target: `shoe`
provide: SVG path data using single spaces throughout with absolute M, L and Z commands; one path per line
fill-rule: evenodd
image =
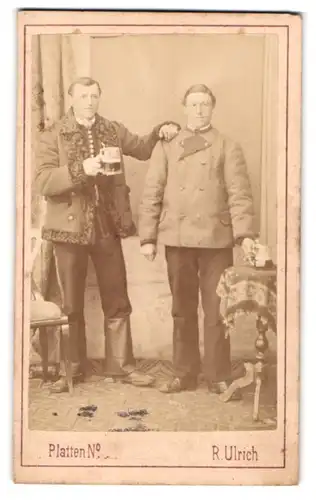
M 213 382 L 209 384 L 208 385 L 209 392 L 217 394 L 221 394 L 225 392 L 228 388 L 228 383 L 227 385 L 226 381 L 222 381 L 218 382 Z
M 69 390 L 67 382 L 65 377 L 62 377 L 54 383 L 50 388 L 50 392 L 55 394 L 60 393 L 69 392 Z
M 165 393 L 176 393 L 187 390 L 195 390 L 197 387 L 197 381 L 196 377 L 189 377 L 191 378 L 185 377 L 182 378 L 178 377 L 174 377 L 174 378 L 170 380 L 164 384 L 159 387 L 159 391 Z
M 212 383 L 208 385 L 208 388 L 210 393 L 214 393 L 219 395 L 221 400 L 226 402 L 226 401 L 230 400 L 231 401 L 239 401 L 243 398 L 242 397 L 241 391 L 237 388 L 234 392 L 229 394 L 230 398 L 225 398 L 224 393 L 225 395 L 227 390 L 228 392 L 229 387 L 226 381 L 219 381 L 221 382 Z
M 56 382 L 51 385 L 49 389 L 51 393 L 58 393 L 69 392 L 69 389 L 66 377 L 62 375 Z M 81 373 L 76 373 L 78 374 L 74 374 L 72 378 L 73 384 L 77 384 L 82 383 L 86 381 L 86 377 L 85 375 Z
M 122 383 L 130 384 L 135 386 L 142 387 L 146 387 L 151 386 L 155 383 L 155 378 L 150 375 L 141 373 L 137 371 L 130 372 L 127 376 L 122 379 Z

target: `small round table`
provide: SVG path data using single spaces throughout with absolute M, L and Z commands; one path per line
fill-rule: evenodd
M 226 335 L 229 335 L 230 330 L 235 328 L 235 319 L 240 315 L 252 313 L 256 314 L 256 338 L 255 342 L 256 356 L 256 360 L 249 371 L 249 364 L 245 367 L 248 368 L 247 375 L 244 380 L 240 379 L 233 382 L 226 395 L 224 394 L 222 399 L 226 401 L 237 387 L 244 387 L 255 381 L 254 405 L 253 410 L 253 418 L 256 422 L 259 417 L 259 401 L 265 363 L 265 357 L 268 347 L 268 341 L 266 335 L 269 328 L 276 334 L 276 301 L 277 295 L 276 277 L 277 275 L 276 268 L 269 269 L 246 266 L 232 267 L 225 270 L 218 284 L 217 293 L 221 299 L 220 306 L 220 311 L 223 322 L 226 328 Z

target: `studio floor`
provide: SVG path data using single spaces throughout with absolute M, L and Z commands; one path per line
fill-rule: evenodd
M 217 396 L 207 392 L 206 388 L 202 386 L 195 391 L 168 395 L 162 394 L 154 388 L 140 388 L 117 383 L 113 383 L 102 380 L 84 383 L 77 386 L 73 395 L 63 394 L 57 395 L 49 393 L 49 387 L 40 387 L 40 381 L 33 379 L 30 384 L 29 428 L 36 430 L 73 431 L 145 431 L 201 431 L 274 429 L 276 425 L 276 410 L 274 390 L 272 386 L 276 381 L 271 377 L 262 392 L 260 408 L 260 422 L 252 422 L 253 387 L 246 388 L 243 392 L 243 401 L 224 403 L 220 402 Z M 118 412 L 127 412 L 131 409 L 136 410 L 145 410 L 149 413 L 142 417 L 120 417 Z M 98 407 L 92 416 L 78 416 L 80 407 L 90 405 Z

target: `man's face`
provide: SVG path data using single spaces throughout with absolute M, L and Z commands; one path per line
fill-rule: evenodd
M 185 106 L 185 113 L 187 117 L 187 125 L 191 128 L 195 129 L 199 129 L 204 127 L 210 124 L 211 119 L 213 110 L 213 105 L 211 97 L 209 94 L 202 92 L 198 92 L 196 93 L 192 93 L 187 96 Z
M 94 116 L 98 109 L 100 97 L 98 86 L 95 84 L 88 86 L 77 84 L 73 87 L 73 92 L 71 98 L 71 103 L 75 114 L 78 118 L 85 119 L 90 119 Z

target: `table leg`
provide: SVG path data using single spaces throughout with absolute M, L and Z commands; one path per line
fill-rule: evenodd
M 241 377 L 237 379 L 233 380 L 233 381 L 229 386 L 226 391 L 223 392 L 219 397 L 220 401 L 224 402 L 228 402 L 234 394 L 236 390 L 244 388 L 250 385 L 254 382 L 254 365 L 250 363 L 244 363 L 245 374 Z M 232 319 L 227 325 L 226 323 L 226 328 L 225 337 L 229 336 L 231 330 L 235 329 L 235 323 Z
M 254 421 L 258 421 L 259 417 L 259 403 L 261 387 L 262 385 L 263 373 L 265 365 L 265 355 L 268 348 L 268 341 L 266 335 L 268 328 L 268 324 L 259 314 L 256 322 L 256 326 L 258 334 L 255 343 L 256 353 L 255 376 L 255 391 L 254 396 L 253 419 Z
M 245 375 L 242 377 L 234 380 L 230 385 L 225 392 L 220 395 L 219 398 L 221 401 L 225 402 L 229 401 L 232 396 L 237 389 L 241 389 L 246 387 L 250 385 L 254 382 L 255 378 L 254 371 L 255 369 L 253 364 L 251 363 L 247 363 L 247 361 L 244 365 L 245 371 Z

